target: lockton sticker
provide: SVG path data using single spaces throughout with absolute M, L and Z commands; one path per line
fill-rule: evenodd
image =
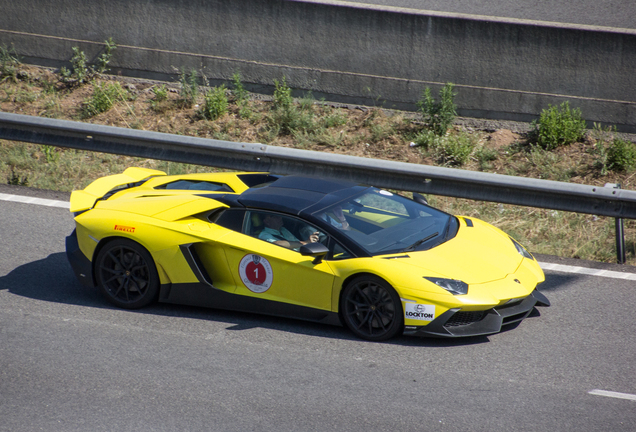
M 435 316 L 435 305 L 429 305 L 405 302 L 405 318 L 410 319 L 426 321 L 432 321 Z
M 247 254 L 241 260 L 239 266 L 239 274 L 242 281 L 249 290 L 256 293 L 262 293 L 266 291 L 271 287 L 273 279 L 273 273 L 271 265 L 266 258 L 253 254 Z

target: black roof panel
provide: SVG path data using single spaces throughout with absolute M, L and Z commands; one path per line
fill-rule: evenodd
M 314 204 L 325 196 L 325 194 L 303 190 L 271 187 L 265 187 L 252 190 L 256 193 L 247 193 L 251 190 L 246 191 L 238 197 L 238 201 L 245 206 L 249 207 L 280 211 L 282 211 L 294 214 L 298 214 L 304 209 Z
M 316 192 L 324 194 L 332 193 L 339 190 L 352 188 L 351 187 L 358 185 L 355 183 L 337 180 L 328 180 L 320 178 L 297 176 L 285 176 L 277 180 L 271 184 L 271 187 L 295 189 L 312 192 Z
M 350 182 L 327 180 L 309 177 L 293 176 L 280 177 L 274 182 L 246 190 L 241 195 L 208 196 L 231 206 L 241 205 L 246 207 L 285 212 L 298 215 L 304 210 L 312 207 L 312 211 L 343 199 L 343 197 L 350 196 L 365 188 Z M 323 206 L 316 204 L 327 197 Z

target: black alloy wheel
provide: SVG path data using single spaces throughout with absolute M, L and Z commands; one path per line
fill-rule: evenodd
M 141 308 L 151 303 L 157 298 L 159 286 L 159 280 L 155 264 L 149 253 L 139 244 L 127 239 L 118 239 L 110 242 L 101 249 L 96 260 L 96 273 L 98 286 L 109 301 L 120 307 L 128 309 Z
M 349 329 L 360 338 L 372 341 L 380 341 L 389 339 L 395 336 L 403 330 L 403 318 L 401 301 L 394 289 L 382 279 L 369 275 L 365 275 L 352 280 L 344 289 L 341 301 L 341 311 L 343 320 Z

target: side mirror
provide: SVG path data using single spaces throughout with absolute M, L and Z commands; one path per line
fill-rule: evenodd
M 317 242 L 318 243 L 309 243 L 301 246 L 300 250 L 299 250 L 302 256 L 311 256 L 315 257 L 313 264 L 317 264 L 321 262 L 324 257 L 329 251 L 327 247 L 321 243 Z
M 422 204 L 428 205 L 428 202 L 426 198 L 422 195 L 418 193 L 414 192 L 413 193 L 413 200 L 421 204 Z

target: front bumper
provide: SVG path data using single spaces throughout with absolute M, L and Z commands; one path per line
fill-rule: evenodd
M 463 312 L 459 309 L 450 309 L 425 326 L 405 326 L 404 335 L 439 337 L 449 338 L 487 335 L 500 332 L 503 326 L 519 322 L 526 318 L 532 311 L 535 306 L 549 306 L 550 302 L 545 296 L 535 289 L 529 296 L 524 299 L 506 304 L 498 307 L 483 311 Z
M 77 238 L 76 229 L 70 235 L 66 237 L 66 250 L 67 258 L 77 278 L 81 284 L 87 287 L 95 287 L 92 269 L 92 263 L 80 250 Z

